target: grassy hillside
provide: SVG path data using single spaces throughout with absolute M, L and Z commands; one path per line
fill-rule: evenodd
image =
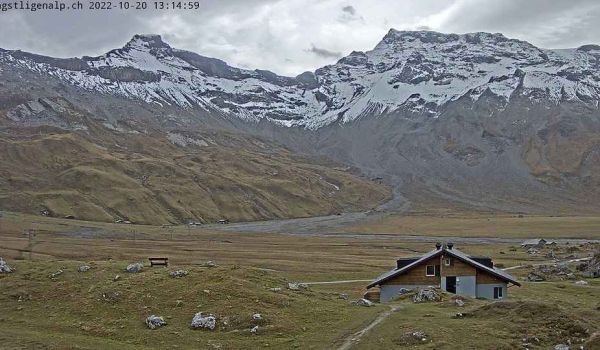
M 0 254 L 17 272 L 0 275 L 0 349 L 166 349 L 258 349 L 334 349 L 343 344 L 351 344 L 351 349 L 413 348 L 426 349 L 519 349 L 527 337 L 530 349 L 547 349 L 570 340 L 578 346 L 585 342 L 585 349 L 597 349 L 598 343 L 592 334 L 600 330 L 599 279 L 586 279 L 589 285 L 576 285 L 574 280 L 551 280 L 538 283 L 523 282 L 522 288 L 511 287 L 506 302 L 498 303 L 467 298 L 465 307 L 457 307 L 446 294 L 442 303 L 416 304 L 405 300 L 369 308 L 351 304 L 362 295 L 367 282 L 316 284 L 303 291 L 286 290 L 287 283 L 294 281 L 308 282 L 371 279 L 393 266 L 396 258 L 419 255 L 433 248 L 433 242 L 373 239 L 366 235 L 354 238 L 334 236 L 255 234 L 210 231 L 207 227 L 189 228 L 178 226 L 169 231 L 157 226 L 123 225 L 48 218 L 6 212 L 0 219 Z M 530 264 L 550 263 L 546 255 L 550 248 L 535 256 L 512 244 L 463 244 L 459 247 L 469 254 L 491 256 L 497 264 L 520 267 L 509 271 L 521 281 L 533 268 Z M 169 256 L 170 267 L 147 267 L 139 274 L 128 274 L 123 270 L 129 262 L 146 261 L 148 256 Z M 219 326 L 215 331 L 193 330 L 188 326 L 194 314 L 201 311 L 216 314 Z M 558 256 L 563 259 L 588 256 L 597 246 L 560 246 Z M 151 314 L 164 316 L 169 325 L 157 330 L 148 330 L 142 321 Z M 390 306 L 399 308 L 380 323 L 362 333 L 373 321 L 390 311 Z M 168 271 L 187 269 L 190 275 L 181 279 L 170 278 Z M 416 342 L 404 333 L 424 331 L 427 341 Z M 36 233 L 31 242 L 21 231 L 32 227 Z M 76 271 L 82 263 L 92 266 L 89 272 Z M 203 267 L 208 259 L 220 264 L 215 268 Z M 261 313 L 263 320 L 253 321 L 253 313 Z M 349 300 L 339 299 L 339 293 L 349 293 Z M 468 316 L 462 318 L 452 318 L 458 311 Z M 257 335 L 249 331 L 256 325 L 260 326 Z M 59 270 L 64 272 L 52 279 L 51 274 Z M 131 229 L 138 230 L 137 236 L 131 236 Z
M 387 189 L 357 176 L 342 168 L 301 158 L 276 145 L 253 138 L 224 133 L 117 133 L 99 129 L 78 133 L 30 128 L 25 130 L 12 130 L 0 135 L 0 209 L 36 213 L 46 210 L 53 216 L 62 217 L 70 215 L 81 220 L 110 221 L 121 219 L 150 224 L 181 223 L 190 220 L 198 222 L 212 222 L 222 218 L 238 221 L 321 215 L 345 211 L 354 211 L 372 208 L 389 197 Z

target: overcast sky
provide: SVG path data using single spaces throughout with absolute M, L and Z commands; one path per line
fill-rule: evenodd
M 362 0 L 202 0 L 200 11 L 131 11 L 35 12 L 16 11 L 0 13 L 0 48 L 17 49 L 59 57 L 97 55 L 121 46 L 137 33 L 150 33 L 161 34 L 164 40 L 174 47 L 190 50 L 206 56 L 219 58 L 237 67 L 267 69 L 283 75 L 295 75 L 331 63 L 354 50 L 368 50 L 374 47 L 390 28 L 402 30 L 426 29 L 444 32 L 460 33 L 480 31 L 501 32 L 507 36 L 522 39 L 544 48 L 565 48 L 600 42 L 600 0 L 591 0 Z

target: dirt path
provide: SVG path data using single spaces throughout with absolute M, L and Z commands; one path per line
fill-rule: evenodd
M 364 328 L 350 335 L 338 349 L 339 350 L 347 350 L 352 348 L 356 344 L 360 341 L 363 336 L 382 322 L 390 316 L 394 312 L 398 311 L 402 307 L 398 306 L 389 306 L 389 310 L 382 313 L 374 320 Z
M 508 270 L 512 270 L 530 266 L 538 266 L 554 264 L 561 263 L 570 263 L 591 260 L 591 257 L 583 257 L 585 258 L 570 259 L 572 260 L 562 261 L 547 261 L 539 263 L 532 264 L 528 264 L 520 265 L 509 267 L 503 269 L 501 269 L 506 271 Z
M 338 280 L 330 281 L 310 282 L 302 282 L 303 284 L 310 285 L 319 285 L 338 284 L 351 283 L 366 282 L 370 282 L 373 280 L 371 279 L 367 280 Z

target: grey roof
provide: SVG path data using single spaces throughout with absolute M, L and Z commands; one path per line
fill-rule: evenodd
M 401 273 L 410 269 L 415 266 L 420 264 L 420 263 L 438 255 L 442 252 L 442 248 L 441 250 L 436 249 L 427 253 L 414 262 L 403 267 L 399 269 L 393 269 L 381 275 L 375 279 L 372 283 L 367 286 L 368 289 L 394 276 L 401 274 Z
M 450 249 L 443 247 L 443 248 L 430 251 L 414 262 L 399 269 L 393 269 L 379 276 L 366 287 L 370 288 L 380 284 L 385 281 L 406 271 L 423 262 L 443 253 L 453 256 L 479 269 L 484 270 L 493 275 L 519 286 L 521 285 L 516 279 L 506 272 L 496 268 L 491 268 L 479 263 L 460 251 L 454 248 Z

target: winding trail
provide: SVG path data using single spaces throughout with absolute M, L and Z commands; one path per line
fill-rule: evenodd
M 339 350 L 348 350 L 352 348 L 356 344 L 360 341 L 363 336 L 382 322 L 386 319 L 393 313 L 397 311 L 402 308 L 399 306 L 389 306 L 389 310 L 382 313 L 374 320 L 364 328 L 350 335 L 338 349 Z

